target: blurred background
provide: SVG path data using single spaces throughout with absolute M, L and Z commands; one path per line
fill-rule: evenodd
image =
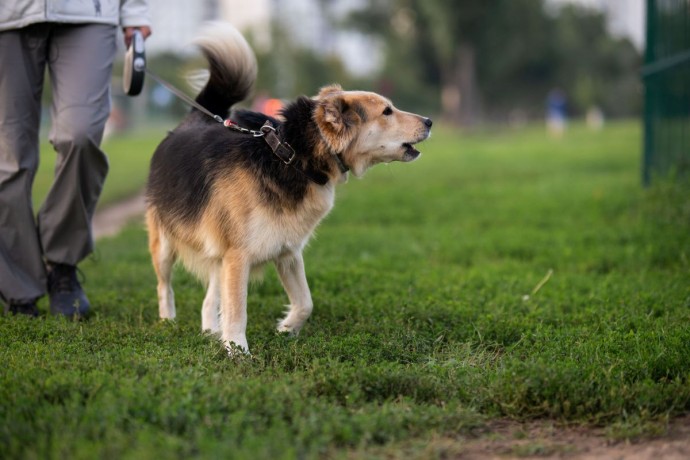
M 289 99 L 301 94 L 314 95 L 322 85 L 338 81 L 344 88 L 374 90 L 391 98 L 402 109 L 423 113 L 453 124 L 469 127 L 486 124 L 518 125 L 542 119 L 547 115 L 585 119 L 599 127 L 606 119 L 639 117 L 642 107 L 642 88 L 639 72 L 644 45 L 644 0 L 380 0 L 376 1 L 356 0 L 207 0 L 192 2 L 185 0 L 150 0 L 154 33 L 146 44 L 150 68 L 182 88 L 185 71 L 205 65 L 190 44 L 205 20 L 219 19 L 231 22 L 245 34 L 257 53 L 260 72 L 253 100 L 247 102 L 260 110 L 267 99 Z M 116 104 L 120 119 L 116 131 L 132 125 L 127 119 L 178 117 L 188 108 L 149 78 L 144 96 L 131 100 L 116 91 Z M 562 128 L 552 119 L 554 132 Z M 113 75 L 121 75 L 119 66 Z
M 147 41 L 147 67 L 191 95 L 184 76 L 207 65 L 192 43 L 206 20 L 228 20 L 244 33 L 257 55 L 260 73 L 252 95 L 243 106 L 274 115 L 284 102 L 300 95 L 314 95 L 323 86 L 337 81 L 346 89 L 372 90 L 389 97 L 399 108 L 433 117 L 438 127 L 449 127 L 464 135 L 471 132 L 495 133 L 537 128 L 548 139 L 573 141 L 573 127 L 595 133 L 615 123 L 626 123 L 634 140 L 630 140 L 642 184 L 650 184 L 655 175 L 686 177 L 690 169 L 690 0 L 249 0 L 149 0 L 154 33 Z M 106 129 L 106 139 L 132 137 L 132 130 L 147 130 L 152 139 L 178 123 L 189 107 L 149 77 L 141 95 L 132 98 L 123 94 L 121 77 L 125 49 L 121 49 L 113 73 L 113 111 Z M 49 125 L 50 89 L 46 89 L 44 125 Z M 156 143 L 140 150 L 152 151 Z

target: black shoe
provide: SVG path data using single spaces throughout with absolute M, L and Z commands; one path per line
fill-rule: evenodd
M 5 309 L 5 313 L 7 314 L 18 315 L 16 314 L 26 315 L 32 317 L 39 317 L 39 311 L 35 300 L 31 301 L 19 302 L 10 302 L 6 305 Z
M 64 264 L 48 264 L 48 291 L 50 302 L 50 310 L 52 314 L 65 316 L 69 318 L 78 317 L 85 317 L 88 313 L 90 308 L 90 304 L 77 278 L 77 271 L 75 266 Z

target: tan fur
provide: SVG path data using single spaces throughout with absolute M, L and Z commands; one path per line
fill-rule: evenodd
M 394 107 L 391 101 L 375 93 L 360 91 L 342 91 L 338 85 L 331 85 L 323 88 L 317 97 L 319 104 L 314 114 L 314 118 L 319 127 L 324 142 L 322 152 L 342 152 L 345 161 L 351 168 L 354 175 L 359 177 L 370 167 L 378 163 L 396 161 L 412 161 L 406 159 L 402 147 L 402 142 L 416 143 L 428 138 L 429 130 L 424 124 L 425 117 L 402 111 Z M 390 107 L 393 113 L 389 116 L 380 116 L 386 107 Z M 358 109 L 348 111 L 345 116 L 340 111 L 344 106 Z M 360 116 L 358 112 L 364 113 L 365 117 Z

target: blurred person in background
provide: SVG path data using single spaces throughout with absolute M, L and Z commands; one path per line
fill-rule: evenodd
M 561 138 L 566 128 L 567 116 L 567 102 L 565 94 L 561 89 L 555 88 L 548 93 L 546 104 L 546 117 L 547 129 L 551 135 L 557 138 Z
M 88 313 L 90 304 L 77 278 L 76 265 L 93 251 L 92 219 L 108 169 L 108 158 L 100 148 L 104 127 L 110 112 L 110 87 L 112 66 L 116 51 L 117 28 L 122 26 L 126 47 L 131 41 L 136 28 L 146 37 L 151 34 L 147 0 L 1 0 L 0 12 L 0 299 L 5 305 L 5 312 L 38 316 L 36 301 L 48 292 L 51 313 L 68 317 L 81 317 Z M 39 131 L 42 93 L 46 66 L 50 76 L 52 95 L 50 142 L 57 153 L 54 182 L 36 218 L 33 211 L 31 193 L 33 180 L 39 163 Z

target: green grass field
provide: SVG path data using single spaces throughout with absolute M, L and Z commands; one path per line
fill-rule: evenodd
M 248 337 L 252 358 L 229 359 L 221 344 L 200 332 L 201 287 L 181 269 L 176 272 L 177 322 L 158 321 L 154 282 L 141 224 L 130 227 L 118 237 L 100 242 L 96 254 L 82 265 L 95 314 L 88 322 L 74 323 L 50 317 L 34 320 L 0 317 L 0 451 L 5 458 L 431 458 L 444 456 L 442 438 L 461 444 L 498 418 L 537 419 L 604 427 L 612 438 L 632 438 L 663 433 L 667 420 L 690 409 L 690 208 L 687 187 L 662 183 L 646 190 L 640 187 L 640 131 L 637 123 L 622 123 L 594 133 L 576 125 L 562 141 L 546 138 L 542 128 L 463 135 L 441 128 L 423 146 L 424 155 L 417 163 L 381 166 L 339 188 L 335 209 L 322 225 L 304 256 L 316 310 L 297 340 L 273 332 L 287 300 L 272 268 L 261 283 L 250 288 Z M 145 176 L 147 160 L 122 170 L 124 178 Z M 110 148 L 113 173 L 106 187 L 118 188 L 122 177 L 115 173 L 117 149 Z M 137 150 L 136 141 L 121 141 L 126 149 Z M 151 152 L 129 151 L 139 161 Z

